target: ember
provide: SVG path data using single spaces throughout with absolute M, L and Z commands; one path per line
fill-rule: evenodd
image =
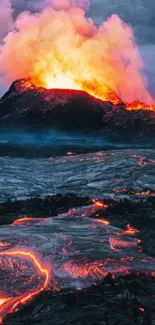
M 139 101 L 134 101 L 131 103 L 127 104 L 127 110 L 148 110 L 155 111 L 155 105 L 148 105 L 145 103 L 143 103 Z
M 98 222 L 105 225 L 109 225 L 111 223 L 107 220 L 101 219 L 97 219 Z
M 97 262 L 87 263 L 79 265 L 80 264 L 75 264 L 74 261 L 70 261 L 64 264 L 64 271 L 71 275 L 72 277 L 76 279 L 81 278 L 89 278 L 87 277 L 99 278 L 108 275 L 108 272 L 105 272 L 103 268 L 104 264 L 104 262 Z

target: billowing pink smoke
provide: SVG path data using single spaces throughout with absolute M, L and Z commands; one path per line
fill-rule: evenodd
M 123 99 L 127 101 L 140 100 L 150 104 L 154 102 L 147 90 L 147 81 L 143 73 L 144 66 L 138 48 L 136 44 L 131 26 L 127 25 L 116 14 L 111 17 L 98 28 L 95 25 L 92 19 L 85 17 L 90 5 L 89 0 L 45 0 L 37 3 L 40 12 L 33 14 L 29 12 L 22 12 L 13 23 L 12 31 L 8 33 L 1 48 L 0 58 L 1 74 L 4 80 L 8 84 L 18 78 L 27 77 L 31 77 L 36 84 L 47 88 L 67 88 L 82 89 L 102 99 L 111 99 L 109 93 L 109 89 L 113 90 Z

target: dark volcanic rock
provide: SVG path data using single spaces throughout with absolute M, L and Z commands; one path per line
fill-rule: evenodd
M 153 296 L 155 288 L 155 279 L 150 276 L 140 275 L 139 276 L 131 275 L 124 277 L 120 277 L 113 279 L 109 274 L 100 285 L 91 287 L 81 291 L 61 291 L 55 294 L 51 291 L 47 293 L 44 293 L 37 298 L 18 312 L 8 316 L 4 323 L 8 325 L 27 325 L 31 324 L 36 325 L 38 324 L 43 325 L 106 325 L 153 325 L 155 320 L 155 312 Z
M 87 197 L 83 197 L 77 196 L 73 194 L 68 194 L 64 195 L 58 194 L 59 195 L 49 196 L 44 199 L 38 198 L 32 198 L 28 200 L 23 200 L 11 202 L 11 200 L 0 204 L 0 225 L 4 225 L 13 223 L 16 220 L 22 217 L 26 217 L 27 216 L 37 218 L 46 218 L 58 215 L 59 213 L 63 213 L 74 207 L 85 206 L 93 202 Z
M 50 90 L 34 86 L 29 79 L 22 79 L 14 82 L 11 86 L 6 94 L 0 99 L 0 119 L 1 125 L 12 125 L 10 124 L 19 125 L 23 125 L 31 127 L 52 127 L 52 126 L 63 129 L 83 129 L 106 130 L 124 130 L 122 129 L 131 130 L 154 130 L 155 128 L 154 112 L 150 111 L 139 110 L 135 111 L 126 111 L 124 102 L 116 106 L 111 102 L 103 101 L 94 97 L 83 91 L 59 89 L 50 89 Z

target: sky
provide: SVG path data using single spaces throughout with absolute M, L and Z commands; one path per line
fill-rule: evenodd
M 93 18 L 96 23 L 99 24 L 106 20 L 108 17 L 114 13 L 118 14 L 125 22 L 129 23 L 133 26 L 135 35 L 140 48 L 141 53 L 143 57 L 146 67 L 146 72 L 149 79 L 150 89 L 152 93 L 155 88 L 155 1 L 153 0 L 92 0 L 89 12 L 87 15 Z M 61 1 L 59 0 L 0 0 L 0 38 L 1 42 L 6 33 L 11 29 L 12 22 L 16 18 L 18 14 L 24 10 L 29 10 L 33 12 L 41 9 L 45 4 L 45 2 L 52 1 Z M 89 0 L 70 0 L 77 2 L 82 6 L 84 2 L 86 7 L 89 7 Z M 0 90 L 0 95 L 6 90 L 1 85 Z

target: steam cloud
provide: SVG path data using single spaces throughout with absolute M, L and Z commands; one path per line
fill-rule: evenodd
M 1 77 L 1 82 L 9 85 L 14 79 L 31 76 L 39 85 L 54 87 L 60 76 L 63 81 L 62 75 L 66 77 L 80 87 L 86 90 L 98 88 L 98 95 L 101 95 L 105 87 L 107 86 L 116 91 L 124 100 L 131 101 L 137 99 L 151 104 L 153 100 L 147 90 L 148 83 L 143 71 L 144 65 L 134 38 L 132 27 L 124 23 L 117 15 L 113 15 L 97 28 L 93 20 L 86 17 L 90 4 L 89 0 L 82 1 L 74 0 L 58 0 L 30 1 L 29 4 L 23 0 L 22 7 L 26 9 L 31 8 L 31 12 L 25 11 L 17 13 L 18 5 L 19 0 L 11 0 L 17 10 L 13 12 L 11 5 L 8 0 L 6 20 L 5 28 L 2 32 L 1 37 L 8 32 L 3 41 L 0 54 Z M 3 2 L 2 8 L 6 8 Z

